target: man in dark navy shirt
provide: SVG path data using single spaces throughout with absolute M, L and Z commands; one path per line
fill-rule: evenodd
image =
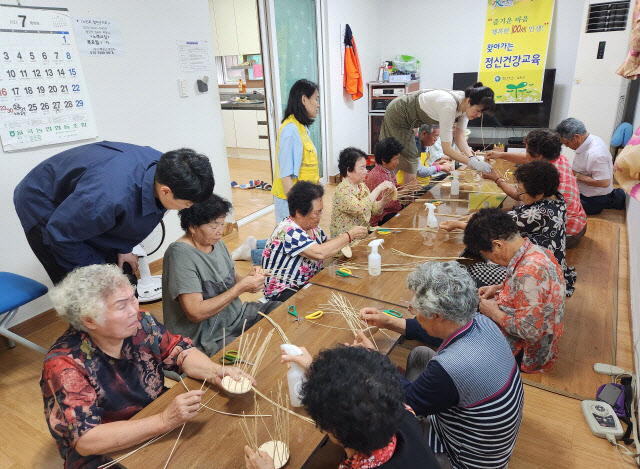
M 210 163 L 207 157 L 189 149 L 180 149 L 162 154 L 152 148 L 123 143 L 106 141 L 76 147 L 48 158 L 29 172 L 14 190 L 14 205 L 32 250 L 44 267 L 54 284 L 76 267 L 109 262 L 116 263 L 122 268 L 129 264 L 133 273 L 137 270 L 137 257 L 130 251 L 147 237 L 160 222 L 168 209 L 183 209 L 208 198 L 214 190 L 214 179 Z

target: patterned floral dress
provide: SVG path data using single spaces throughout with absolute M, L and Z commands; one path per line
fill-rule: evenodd
M 121 359 L 111 357 L 98 348 L 89 334 L 70 327 L 53 345 L 44 359 L 43 371 L 40 383 L 44 404 L 45 418 L 63 459 L 65 469 L 94 468 L 109 461 L 108 457 L 101 455 L 82 456 L 74 450 L 78 439 L 87 432 L 102 423 L 127 420 L 153 401 L 164 391 L 164 381 L 163 368 L 178 372 L 185 357 L 194 349 L 190 339 L 171 334 L 150 313 L 140 311 L 138 333 L 124 340 Z
M 551 251 L 562 268 L 565 281 L 566 296 L 570 297 L 574 291 L 574 286 L 577 276 L 574 268 L 568 267 L 566 260 L 566 234 L 567 206 L 562 195 L 558 192 L 555 199 L 544 198 L 530 205 L 523 205 L 516 207 L 509 213 L 514 219 L 522 236 L 528 237 L 534 243 Z
M 563 331 L 563 320 L 565 305 L 565 292 L 562 280 L 563 272 L 553 255 L 547 250 L 535 245 L 526 238 L 525 242 L 512 258 L 507 268 L 506 277 L 495 297 L 497 304 L 506 315 L 499 325 L 503 331 L 515 355 L 523 351 L 521 370 L 527 373 L 541 373 L 551 368 L 557 357 L 559 340 Z
M 317 261 L 303 256 L 302 252 L 311 247 L 314 243 L 321 244 L 327 241 L 327 236 L 319 226 L 311 230 L 311 235 L 304 230 L 288 216 L 275 229 L 271 236 L 267 241 L 262 258 L 262 268 L 275 273 L 265 277 L 264 288 L 264 294 L 267 299 L 273 299 L 288 288 L 301 288 L 322 268 L 323 260 Z
M 337 187 L 333 198 L 331 224 L 330 227 L 330 234 L 332 238 L 344 233 L 355 226 L 363 226 L 368 227 L 372 214 L 377 214 L 382 212 L 382 206 L 376 211 L 376 204 L 371 202 L 370 197 L 370 191 L 366 184 L 361 183 L 356 186 L 352 185 L 346 177 Z

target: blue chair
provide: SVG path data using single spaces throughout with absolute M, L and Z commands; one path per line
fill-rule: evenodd
M 10 347 L 15 347 L 15 342 L 40 352 L 46 355 L 47 350 L 20 336 L 8 330 L 8 324 L 18 311 L 19 307 L 28 303 L 44 295 L 48 292 L 48 288 L 44 285 L 31 279 L 15 274 L 7 272 L 0 272 L 0 316 L 6 315 L 0 322 L 0 335 L 4 336 L 8 338 Z

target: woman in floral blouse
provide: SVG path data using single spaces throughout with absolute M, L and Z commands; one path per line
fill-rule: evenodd
M 568 267 L 566 260 L 566 234 L 567 206 L 562 194 L 558 192 L 559 182 L 559 174 L 557 170 L 552 164 L 545 161 L 534 161 L 518 167 L 515 173 L 517 183 L 515 187 L 519 198 L 524 203 L 516 207 L 509 213 L 513 218 L 521 235 L 528 238 L 534 243 L 551 251 L 562 268 L 567 297 L 573 295 L 576 278 L 575 268 Z M 504 267 L 481 263 L 469 266 L 469 271 L 479 284 L 486 285 L 494 284 L 502 281 L 507 271 Z M 467 225 L 463 222 L 444 222 L 440 224 L 444 229 L 463 228 Z
M 399 141 L 392 137 L 388 137 L 375 143 L 374 151 L 376 164 L 366 177 L 365 182 L 371 193 L 383 182 L 388 181 L 392 183 L 397 190 L 405 188 L 412 189 L 417 191 L 422 189 L 421 183 L 417 180 L 403 186 L 398 185 L 394 171 L 398 165 L 400 160 L 400 155 L 404 147 Z M 377 214 L 372 214 L 370 221 L 371 226 L 383 225 L 387 221 L 395 216 L 403 207 L 401 203 L 397 200 L 386 203 L 382 212 Z M 384 196 L 380 194 L 377 199 L 379 200 Z
M 193 378 L 206 380 L 219 386 L 224 373 L 236 378 L 240 375 L 249 376 L 232 367 L 220 367 L 194 347 L 190 339 L 170 334 L 149 312 L 140 312 L 138 301 L 128 279 L 117 266 L 106 264 L 79 268 L 70 273 L 50 294 L 59 315 L 70 323 L 70 327 L 52 346 L 45 358 L 40 384 L 44 402 L 45 417 L 51 433 L 55 439 L 66 469 L 93 468 L 110 461 L 106 454 L 141 443 L 181 425 L 196 415 L 204 391 L 196 390 L 180 394 L 161 413 L 135 420 L 128 420 L 164 392 L 163 368 L 183 371 Z
M 403 402 L 405 398 L 399 374 L 395 366 L 387 356 L 364 347 L 339 347 L 321 351 L 314 360 L 302 346 L 303 355 L 283 355 L 282 362 L 294 362 L 306 370 L 306 381 L 302 387 L 302 404 L 321 431 L 327 434 L 332 442 L 344 448 L 343 462 L 326 466 L 341 469 L 437 469 L 441 467 L 427 444 L 413 410 Z M 249 446 L 245 446 L 245 462 L 248 469 L 274 469 L 273 459 L 264 452 L 256 453 Z M 340 396 L 340 405 L 335 405 L 336 396 Z
M 332 214 L 330 230 L 332 238 L 344 232 L 355 226 L 368 226 L 372 215 L 381 213 L 383 208 L 392 200 L 394 184 L 390 181 L 383 181 L 371 191 L 364 182 L 367 175 L 366 162 L 366 153 L 354 147 L 348 147 L 340 153 L 338 166 L 343 179 L 336 189 L 333 199 Z M 382 193 L 382 198 L 378 199 Z
M 290 215 L 277 226 L 268 240 L 263 252 L 262 267 L 265 271 L 264 294 L 267 299 L 277 301 L 285 301 L 306 284 L 322 267 L 323 259 L 333 256 L 353 241 L 367 236 L 369 230 L 364 226 L 355 226 L 329 240 L 319 225 L 323 210 L 322 197 L 324 193 L 322 186 L 306 181 L 299 181 L 287 194 Z
M 523 372 L 528 373 L 539 373 L 550 369 L 557 358 L 559 340 L 563 331 L 563 318 L 565 306 L 565 290 L 562 269 L 551 252 L 520 236 L 516 223 L 510 215 L 497 209 L 483 209 L 473 215 L 464 231 L 464 242 L 468 248 L 478 251 L 493 262 L 506 267 L 506 276 L 500 284 L 481 287 L 478 291 L 480 297 L 479 310 L 501 327 Z

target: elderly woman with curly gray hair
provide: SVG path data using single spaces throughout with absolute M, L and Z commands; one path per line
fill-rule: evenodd
M 58 338 L 45 357 L 40 385 L 43 396 L 46 421 L 64 460 L 64 468 L 94 468 L 109 461 L 108 453 L 127 448 L 173 429 L 195 416 L 200 407 L 202 391 L 196 390 L 180 394 L 160 413 L 144 418 L 129 421 L 131 417 L 158 397 L 165 390 L 162 369 L 182 370 L 189 376 L 219 385 L 223 375 L 250 377 L 233 367 L 222 368 L 194 347 L 190 339 L 169 333 L 150 313 L 139 310 L 139 304 L 129 280 L 116 265 L 88 265 L 73 271 L 50 293 L 59 316 L 70 323 L 70 327 Z
M 474 281 L 465 269 L 456 262 L 428 262 L 419 266 L 407 276 L 407 287 L 414 292 L 411 309 L 416 315 L 415 319 L 394 318 L 371 308 L 361 310 L 361 317 L 371 325 L 390 329 L 403 334 L 409 339 L 417 339 L 433 345 L 439 344 L 437 351 L 425 346 L 416 347 L 408 357 L 406 377 L 403 381 L 407 403 L 419 415 L 430 445 L 438 457 L 442 467 L 506 468 L 514 448 L 522 417 L 523 390 L 518 368 L 508 343 L 500 330 L 493 321 L 477 312 L 478 294 Z M 372 346 L 362 335 L 359 340 L 367 346 Z

